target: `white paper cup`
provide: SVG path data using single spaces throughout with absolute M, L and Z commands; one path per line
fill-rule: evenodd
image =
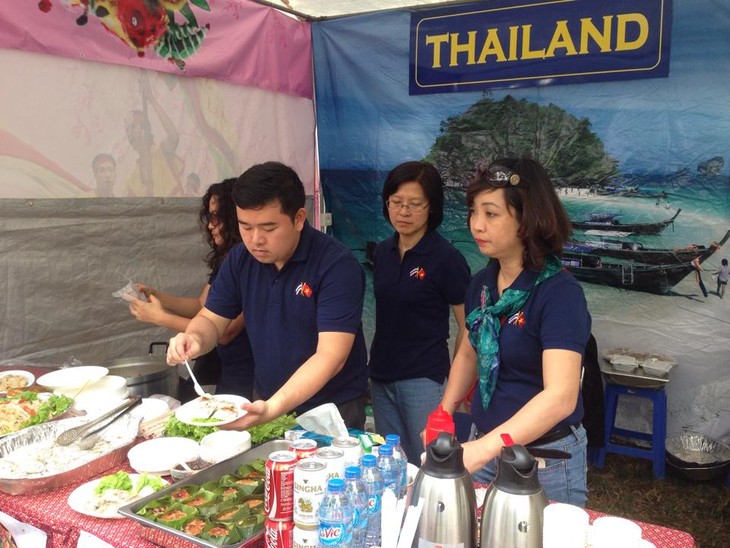
M 596 519 L 590 528 L 589 533 L 589 539 L 590 543 L 593 548 L 638 548 L 642 542 L 641 533 L 641 529 L 639 525 L 627 519 L 611 516 L 605 516 Z
M 555 503 L 547 505 L 543 512 L 543 548 L 585 548 L 589 523 L 589 516 L 581 507 L 562 503 Z
M 407 483 L 406 500 L 405 505 L 407 510 L 410 505 L 412 494 L 414 481 L 419 471 L 419 468 L 411 463 L 407 463 L 407 471 L 406 469 L 407 477 Z

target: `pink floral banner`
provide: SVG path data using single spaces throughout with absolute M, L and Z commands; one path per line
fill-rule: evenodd
M 6 2 L 0 13 L 0 47 L 155 70 L 185 76 L 210 78 L 310 98 L 313 94 L 310 26 L 273 9 L 243 0 L 33 0 Z

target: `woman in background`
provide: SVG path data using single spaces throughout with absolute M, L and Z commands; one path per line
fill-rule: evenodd
M 211 272 L 208 280 L 199 297 L 181 297 L 167 294 L 143 284 L 137 284 L 136 288 L 147 297 L 149 301 L 135 300 L 130 305 L 130 311 L 135 318 L 141 321 L 151 323 L 179 332 L 184 331 L 190 321 L 204 305 L 210 288 L 226 255 L 233 246 L 241 242 L 235 206 L 231 193 L 235 179 L 228 179 L 210 186 L 203 197 L 199 217 L 200 226 L 206 241 L 211 249 L 205 260 Z M 251 399 L 253 387 L 253 357 L 248 337 L 244 328 L 243 318 L 239 316 L 232 323 L 228 331 L 221 337 L 215 351 L 198 358 L 195 365 L 195 374 L 201 384 L 216 384 L 216 394 L 236 394 Z
M 420 436 L 429 414 L 440 401 L 451 361 L 448 347 L 450 307 L 459 330 L 455 342 L 457 348 L 465 336 L 464 321 L 464 294 L 470 278 L 469 268 L 463 255 L 436 231 L 443 218 L 443 182 L 437 170 L 428 162 L 410 161 L 395 167 L 387 176 L 382 193 L 384 217 L 396 229 L 393 235 L 379 244 L 375 250 L 373 279 L 376 309 L 375 333 L 370 352 L 370 386 L 376 432 L 383 434 L 398 434 L 409 462 L 419 465 L 423 446 Z
M 476 384 L 471 407 L 477 438 L 464 444 L 464 462 L 476 481 L 489 482 L 496 476 L 495 460 L 504 444 L 500 435 L 507 432 L 517 444 L 561 450 L 570 454 L 571 459 L 544 459 L 537 471 L 549 499 L 584 507 L 587 497 L 586 431 L 581 424 L 583 413 L 580 385 L 582 361 L 591 328 L 591 320 L 582 288 L 569 272 L 564 270 L 558 255 L 571 232 L 571 225 L 547 173 L 539 163 L 530 159 L 505 158 L 479 169 L 467 190 L 468 226 L 481 252 L 490 258 L 486 267 L 474 276 L 467 290 L 465 304 L 469 342 L 460 346 L 452 365 L 442 404 L 450 413 Z

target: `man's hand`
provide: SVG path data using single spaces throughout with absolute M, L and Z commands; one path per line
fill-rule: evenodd
M 193 359 L 201 354 L 201 347 L 199 341 L 192 336 L 185 333 L 181 333 L 170 339 L 166 359 L 168 365 L 176 365 L 182 363 L 187 359 Z
M 246 415 L 228 424 L 219 426 L 220 429 L 244 430 L 252 426 L 267 423 L 278 417 L 270 415 L 270 407 L 267 401 L 263 400 L 256 400 L 256 401 L 242 404 L 241 408 L 247 411 Z

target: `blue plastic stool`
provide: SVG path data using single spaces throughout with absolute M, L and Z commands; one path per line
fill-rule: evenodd
M 603 468 L 606 454 L 612 453 L 641 458 L 650 459 L 653 464 L 653 474 L 656 479 L 663 479 L 665 475 L 665 453 L 667 400 L 665 391 L 663 386 L 659 388 L 640 388 L 611 383 L 607 383 L 605 389 L 606 410 L 605 415 L 605 442 L 603 447 L 598 449 L 594 464 L 598 468 Z M 614 425 L 620 395 L 650 399 L 652 403 L 652 433 L 646 433 L 619 428 Z M 631 439 L 637 439 L 651 442 L 651 449 L 624 445 L 612 442 L 612 436 L 620 436 Z

